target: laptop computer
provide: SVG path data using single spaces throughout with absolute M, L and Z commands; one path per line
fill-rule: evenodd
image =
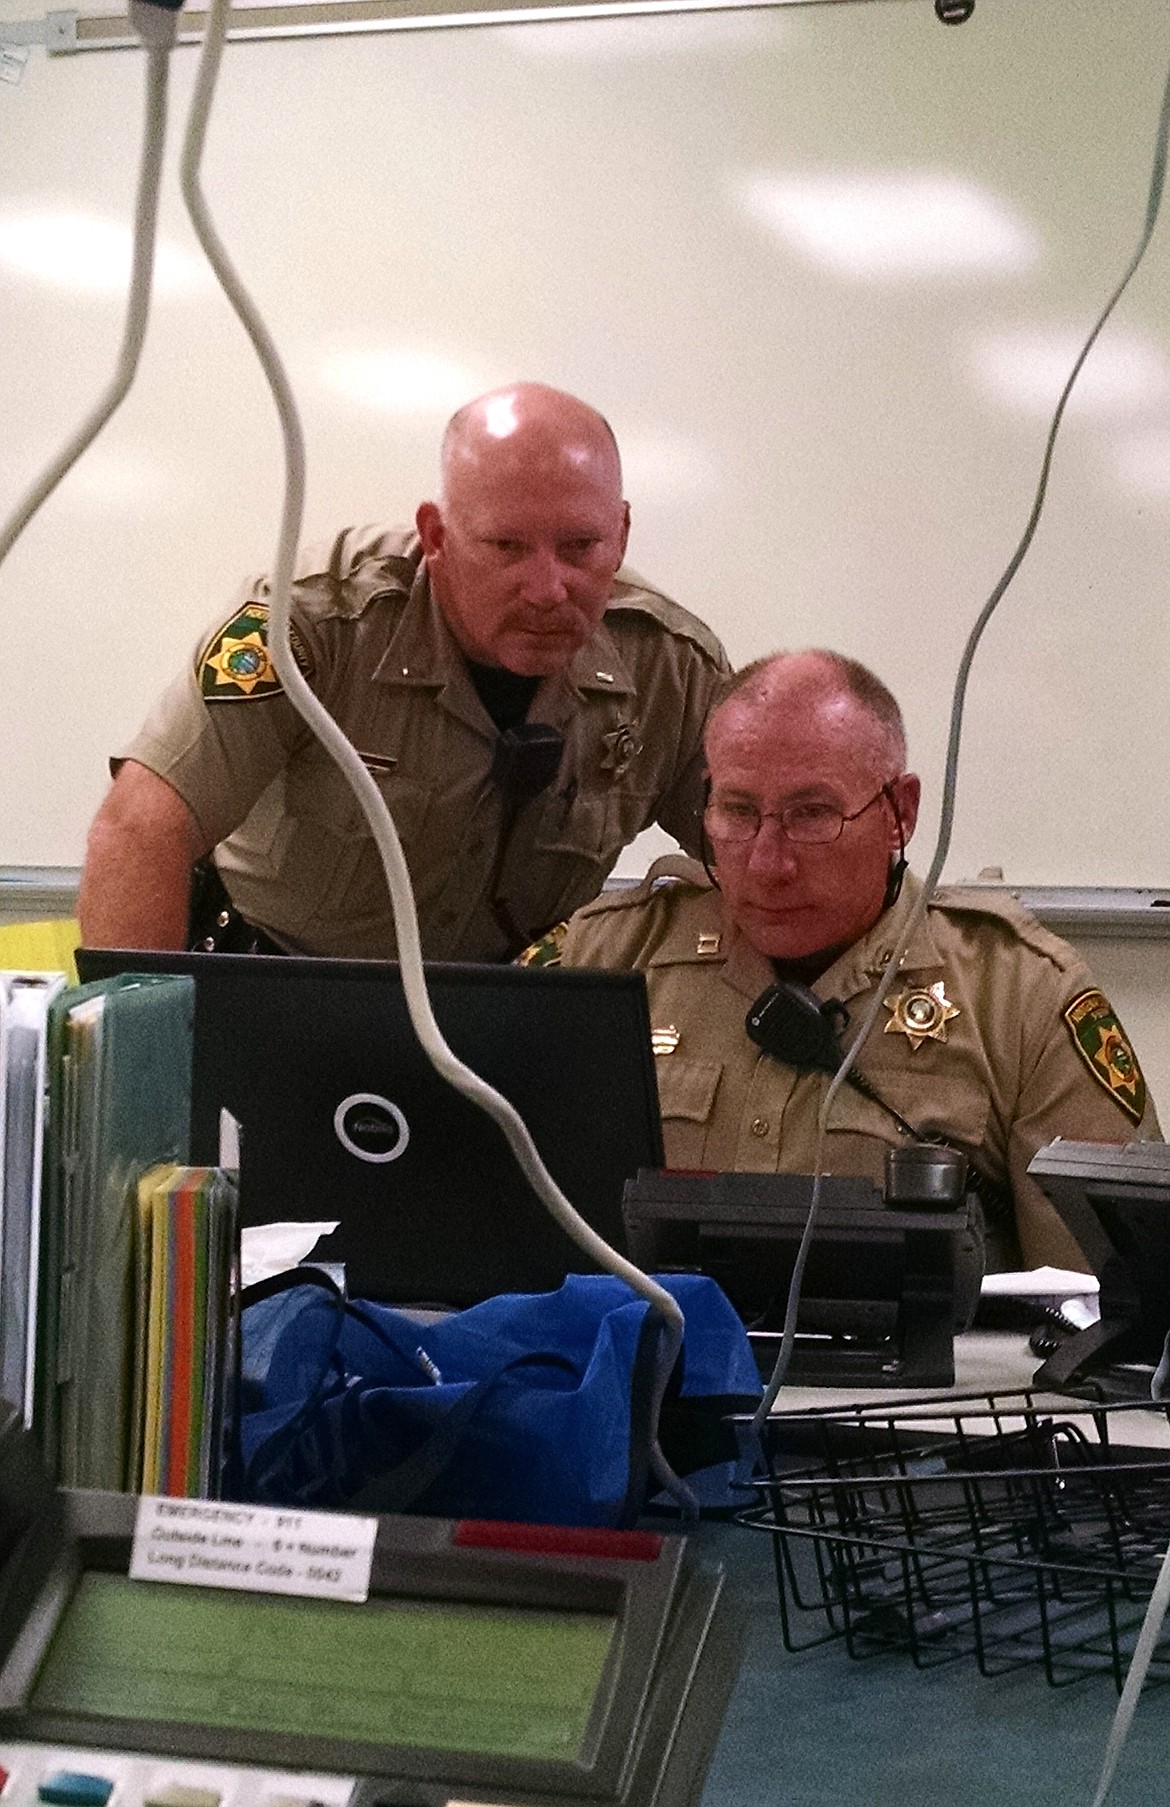
M 196 981 L 191 1159 L 216 1160 L 220 1109 L 227 1108 L 241 1123 L 241 1222 L 339 1219 L 341 1227 L 317 1246 L 316 1258 L 345 1262 L 350 1294 L 401 1303 L 464 1306 L 499 1292 L 554 1289 L 568 1272 L 597 1271 L 536 1200 L 498 1126 L 433 1072 L 410 1023 L 397 964 L 365 961 L 81 949 L 76 964 L 84 981 L 128 971 L 190 973 Z M 519 1109 L 549 1170 L 579 1212 L 611 1245 L 625 1249 L 621 1198 L 626 1178 L 664 1162 L 644 979 L 640 974 L 436 963 L 426 969 L 435 1016 L 453 1051 Z

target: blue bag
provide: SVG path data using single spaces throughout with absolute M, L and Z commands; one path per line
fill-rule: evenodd
M 570 1275 L 556 1293 L 506 1294 L 425 1325 L 387 1306 L 346 1301 L 320 1270 L 302 1269 L 244 1310 L 238 1497 L 267 1503 L 582 1525 L 632 1523 L 645 1504 L 649 1467 L 649 1410 L 660 1321 L 624 1282 L 607 1276 Z M 659 1431 L 669 1460 L 684 1471 L 717 1462 L 724 1485 L 739 1452 L 724 1414 L 754 1407 L 760 1392 L 758 1373 L 741 1321 L 717 1285 L 703 1276 L 661 1276 L 686 1316 L 686 1340 Z

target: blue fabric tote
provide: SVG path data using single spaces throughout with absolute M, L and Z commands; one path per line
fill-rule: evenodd
M 645 1302 L 622 1281 L 606 1276 L 570 1275 L 556 1293 L 502 1295 L 424 1326 L 388 1306 L 346 1301 L 321 1271 L 303 1268 L 243 1312 L 238 1497 L 267 1503 L 582 1525 L 631 1523 L 645 1505 L 649 1456 L 649 1406 L 660 1324 Z M 668 1458 L 682 1472 L 717 1464 L 724 1486 L 739 1452 L 724 1415 L 753 1407 L 761 1394 L 757 1369 L 741 1321 L 717 1285 L 703 1276 L 660 1276 L 685 1313 L 686 1337 L 659 1430 Z

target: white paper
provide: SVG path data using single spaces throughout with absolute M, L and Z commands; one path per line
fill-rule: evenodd
M 293 1268 L 310 1254 L 320 1239 L 338 1229 L 338 1221 L 328 1222 L 281 1222 L 243 1228 L 241 1232 L 241 1284 L 246 1287 L 268 1277 Z
M 321 1597 L 360 1602 L 368 1598 L 377 1518 L 210 1501 L 143 1496 L 138 1505 L 129 1573 L 135 1579 L 259 1592 Z
M 989 1297 L 1062 1298 L 1095 1294 L 1099 1291 L 1099 1279 L 1094 1275 L 1044 1266 L 1031 1271 L 999 1273 L 985 1275 L 981 1287 L 982 1296 Z

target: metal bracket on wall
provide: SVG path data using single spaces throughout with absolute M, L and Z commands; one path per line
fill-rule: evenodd
M 77 49 L 77 14 L 72 11 L 54 11 L 37 20 L 19 21 L 0 21 L 0 80 L 14 85 L 21 81 L 32 47 L 43 47 L 53 53 L 65 53 Z
M 77 33 L 78 15 L 75 11 L 52 11 L 37 20 L 18 21 L 0 20 L 0 45 L 16 48 L 43 46 L 55 53 L 70 51 L 78 47 Z

